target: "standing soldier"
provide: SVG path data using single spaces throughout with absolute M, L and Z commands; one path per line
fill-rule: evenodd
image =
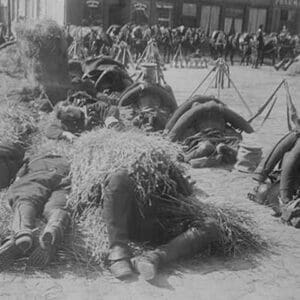
M 257 68 L 259 63 L 259 61 L 262 66 L 263 56 L 264 44 L 263 29 L 263 25 L 260 25 L 258 30 L 257 33 L 257 56 L 255 64 L 255 68 Z

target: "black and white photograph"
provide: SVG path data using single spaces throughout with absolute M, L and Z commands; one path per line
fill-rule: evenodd
M 300 0 L 0 0 L 0 300 L 7 300 L 216 300 L 297 300 L 300 296 L 300 13 Z

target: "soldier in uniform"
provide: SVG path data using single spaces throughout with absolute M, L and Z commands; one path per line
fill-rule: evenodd
M 86 130 L 90 130 L 97 126 L 107 127 L 107 126 L 111 127 L 112 125 L 121 126 L 119 112 L 117 107 L 106 103 L 101 101 L 97 101 L 97 102 L 85 104 L 82 102 L 75 103 L 64 106 L 64 105 L 58 106 L 56 114 L 56 118 L 52 124 L 48 128 L 46 132 L 46 136 L 50 139 L 64 139 L 68 140 L 72 142 L 76 137 Z M 106 122 L 108 120 L 110 125 Z
M 44 267 L 53 260 L 57 249 L 62 241 L 65 232 L 70 222 L 70 216 L 67 207 L 68 186 L 70 185 L 69 176 L 70 167 L 66 158 L 60 156 L 50 155 L 44 155 L 27 159 L 18 174 L 15 181 L 10 187 L 7 194 L 7 200 L 11 207 L 13 212 L 13 220 L 11 230 L 11 235 L 5 239 L 0 247 L 0 271 L 6 268 L 16 259 L 25 256 L 30 256 L 29 263 L 36 267 Z M 36 219 L 41 217 L 45 218 L 47 222 L 46 226 L 42 231 L 37 242 L 34 237 L 34 232 L 36 228 Z
M 255 194 L 249 194 L 249 198 L 262 204 L 266 204 L 272 207 L 276 216 L 281 216 L 283 221 L 297 228 L 300 228 L 300 201 L 299 197 L 300 161 L 300 147 L 299 132 L 295 131 L 291 131 L 281 139 L 259 165 L 255 173 L 254 179 L 260 184 L 254 189 Z

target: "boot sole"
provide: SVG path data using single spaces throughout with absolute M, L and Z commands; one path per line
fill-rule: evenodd
M 113 276 L 118 279 L 123 280 L 127 279 L 133 276 L 134 274 L 133 270 L 132 269 L 131 264 L 129 261 L 125 260 L 115 261 L 110 267 L 110 270 Z
M 144 280 L 148 281 L 152 280 L 156 277 L 157 273 L 157 266 L 150 261 L 149 261 L 145 259 L 135 259 L 133 263 L 134 267 L 136 270 Z
M 13 262 L 20 254 L 20 251 L 14 242 L 7 242 L 7 244 L 0 247 L 0 272 L 8 268 Z

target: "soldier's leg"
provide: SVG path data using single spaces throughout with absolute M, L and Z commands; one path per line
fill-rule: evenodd
M 152 280 L 156 276 L 158 268 L 163 265 L 173 262 L 181 258 L 191 257 L 208 248 L 211 243 L 217 241 L 219 237 L 219 230 L 216 221 L 208 218 L 208 219 L 204 221 L 201 228 L 191 228 L 170 241 L 169 243 L 159 247 L 153 251 L 149 251 L 142 255 L 133 259 L 133 264 L 135 268 L 145 280 Z
M 109 258 L 111 271 L 115 277 L 122 279 L 132 275 L 132 270 L 130 262 L 130 258 L 131 254 L 128 247 L 129 237 L 129 222 L 132 218 L 133 205 L 135 197 L 134 185 L 126 170 L 120 170 L 107 177 L 104 183 L 104 217 L 107 227 L 110 247 Z
M 15 199 L 15 201 L 11 203 L 13 211 L 12 230 L 12 234 L 8 238 L 4 240 L 0 247 L 0 271 L 1 271 L 10 266 L 15 259 L 22 257 L 28 254 L 32 248 L 33 244 L 33 231 L 36 225 L 36 218 L 39 213 L 39 209 L 35 203 L 29 200 L 25 200 L 19 201 Z
M 54 258 L 56 251 L 63 241 L 64 235 L 70 224 L 70 215 L 67 209 L 67 200 L 68 190 L 63 189 L 53 192 L 45 206 L 43 214 L 47 222 L 46 226 L 40 236 L 39 241 L 39 245 L 31 255 L 29 260 L 29 264 L 36 267 L 44 267 L 48 265 Z

